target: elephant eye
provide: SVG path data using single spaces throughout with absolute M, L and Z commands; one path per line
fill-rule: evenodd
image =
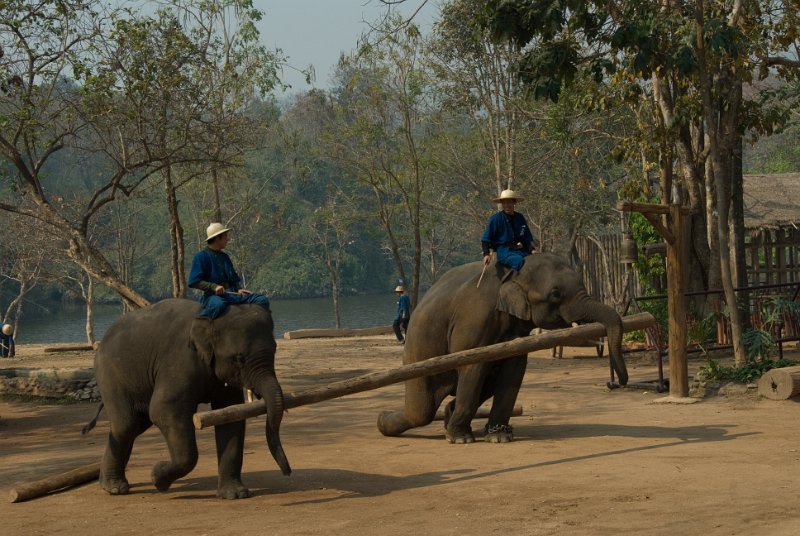
M 235 363 L 239 366 L 243 366 L 245 363 L 246 359 L 245 355 L 241 354 L 242 353 L 237 353 L 234 357 Z
M 563 295 L 561 290 L 557 287 L 556 287 L 551 290 L 549 298 L 550 298 L 549 301 L 554 302 L 559 302 L 563 299 Z

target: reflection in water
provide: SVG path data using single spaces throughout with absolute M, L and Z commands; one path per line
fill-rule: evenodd
M 79 342 L 85 342 L 85 307 L 70 305 L 53 309 L 50 315 L 35 315 L 27 311 L 23 318 L 17 343 L 21 344 Z M 332 300 L 328 298 L 314 298 L 291 300 L 270 300 L 275 324 L 275 334 L 277 338 L 283 338 L 283 332 L 306 328 L 335 328 Z M 396 296 L 389 294 L 354 296 L 340 298 L 342 327 L 359 328 L 390 325 L 395 315 L 396 303 Z M 121 307 L 117 305 L 96 305 L 95 310 L 95 337 L 99 341 L 107 329 L 121 315 Z

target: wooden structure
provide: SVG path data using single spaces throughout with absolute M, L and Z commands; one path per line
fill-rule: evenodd
M 764 175 L 747 175 L 743 176 L 744 202 L 744 213 L 746 236 L 745 254 L 747 266 L 747 279 L 749 285 L 775 284 L 800 281 L 800 173 L 784 173 Z
M 661 236 L 666 244 L 669 330 L 668 336 L 669 368 L 670 377 L 669 388 L 670 395 L 677 398 L 688 397 L 688 366 L 686 342 L 687 338 L 687 326 L 686 277 L 683 269 L 688 265 L 689 227 L 688 209 L 677 204 L 661 205 L 625 202 L 621 201 L 616 208 L 623 212 L 640 212 Z
M 393 334 L 393 329 L 391 325 L 368 328 L 310 329 L 301 329 L 284 333 L 284 339 L 291 339 L 337 337 L 350 337 L 363 336 L 382 335 Z

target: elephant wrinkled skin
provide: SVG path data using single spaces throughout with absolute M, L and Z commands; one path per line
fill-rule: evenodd
M 279 429 L 283 412 L 283 395 L 274 370 L 275 344 L 271 312 L 258 305 L 240 305 L 231 307 L 218 319 L 196 318 L 201 308 L 197 302 L 183 299 L 169 299 L 124 315 L 106 333 L 95 357 L 95 372 L 111 428 L 101 465 L 100 484 L 111 495 L 127 494 L 130 488 L 124 473 L 135 439 L 154 424 L 159 428 L 169 446 L 170 460 L 156 463 L 152 470 L 152 480 L 157 490 L 166 491 L 174 481 L 188 474 L 196 466 L 198 454 L 192 417 L 200 403 L 209 403 L 215 409 L 243 403 L 243 387 L 250 388 L 263 397 L 267 410 L 267 441 L 270 451 L 284 474 L 289 475 L 291 471 L 280 442 Z M 245 421 L 215 427 L 219 474 L 217 497 L 229 499 L 246 498 L 252 494 L 241 482 Z
M 535 254 L 528 257 L 519 272 L 510 271 L 495 263 L 488 267 L 481 284 L 477 287 L 482 268 L 481 262 L 462 265 L 447 272 L 431 287 L 412 314 L 404 350 L 404 365 L 446 354 L 502 342 L 527 335 L 536 327 L 551 329 L 570 327 L 573 322 L 581 323 L 600 322 L 606 327 L 612 364 L 622 385 L 627 384 L 628 374 L 622 355 L 622 320 L 615 310 L 589 297 L 579 276 L 563 258 L 549 254 Z M 478 363 L 436 375 L 405 381 L 405 408 L 401 411 L 384 411 L 378 417 L 378 428 L 385 436 L 397 436 L 409 429 L 430 424 L 443 400 L 450 395 L 456 396 L 445 408 L 446 438 L 452 443 L 470 443 L 474 441 L 471 424 L 479 405 L 493 397 L 485 438 L 488 442 L 506 442 L 514 439 L 509 421 L 526 369 L 527 355 L 520 355 L 489 363 Z

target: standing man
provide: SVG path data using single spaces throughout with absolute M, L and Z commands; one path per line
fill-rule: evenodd
M 393 329 L 397 338 L 398 344 L 404 344 L 405 340 L 403 332 L 407 332 L 408 325 L 410 317 L 410 301 L 408 297 L 404 292 L 404 286 L 399 285 L 394 289 L 398 296 L 396 317 L 393 323 Z
M 226 309 L 228 305 L 255 303 L 269 310 L 269 301 L 267 297 L 241 288 L 241 278 L 236 272 L 229 256 L 223 251 L 228 244 L 230 238 L 229 233 L 230 229 L 217 222 L 210 224 L 207 230 L 207 247 L 196 254 L 193 259 L 188 282 L 189 287 L 204 291 L 199 301 L 203 304 L 203 308 L 199 316 L 211 319 L 219 317 Z
M 0 331 L 0 357 L 15 357 L 15 345 L 13 335 L 14 330 L 12 325 L 8 324 L 2 324 L 2 327 Z
M 489 264 L 491 259 L 490 248 L 496 252 L 497 262 L 518 272 L 523 265 L 526 257 L 535 251 L 533 236 L 523 215 L 515 211 L 516 204 L 524 200 L 512 190 L 507 189 L 501 192 L 500 196 L 492 201 L 502 204 L 502 209 L 490 217 L 486 228 L 481 239 L 484 265 Z

